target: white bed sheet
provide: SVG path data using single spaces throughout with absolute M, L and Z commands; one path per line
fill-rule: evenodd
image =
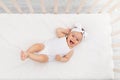
M 21 14 L 1 14 L 0 17 L 0 79 L 6 78 L 11 79 L 113 79 L 114 76 L 113 71 L 112 51 L 111 44 L 111 33 L 110 16 L 107 14 L 79 14 L 81 15 L 73 14 L 61 14 L 57 15 L 51 14 Z M 66 63 L 56 62 L 51 62 L 43 64 L 43 63 L 34 62 L 28 59 L 24 62 L 20 60 L 20 51 L 21 49 L 25 50 L 31 45 L 35 43 L 42 42 L 50 38 L 56 37 L 55 33 L 55 29 L 58 27 L 65 27 L 71 25 L 75 23 L 80 23 L 85 26 L 86 30 L 88 34 L 87 38 L 78 46 L 76 47 L 75 52 L 70 61 Z

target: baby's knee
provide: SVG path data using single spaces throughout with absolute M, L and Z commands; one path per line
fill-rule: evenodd
M 44 63 L 48 62 L 48 56 L 43 54 L 41 54 L 40 57 L 40 61 L 38 62 Z
M 33 45 L 37 48 L 43 49 L 44 48 L 44 44 L 40 43 L 37 43 Z

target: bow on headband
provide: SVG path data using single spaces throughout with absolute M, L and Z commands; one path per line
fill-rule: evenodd
M 81 32 L 82 33 L 84 38 L 86 38 L 87 34 L 85 31 L 84 27 L 83 29 L 82 26 L 80 24 L 77 24 L 73 25 L 73 26 L 71 30 L 72 33 L 72 31 Z

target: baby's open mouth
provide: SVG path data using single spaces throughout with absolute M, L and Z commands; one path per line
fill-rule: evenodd
M 73 45 L 75 43 L 71 40 L 70 39 L 70 44 Z

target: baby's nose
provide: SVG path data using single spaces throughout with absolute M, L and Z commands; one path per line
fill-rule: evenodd
M 74 43 L 76 40 L 76 38 L 73 38 Z

